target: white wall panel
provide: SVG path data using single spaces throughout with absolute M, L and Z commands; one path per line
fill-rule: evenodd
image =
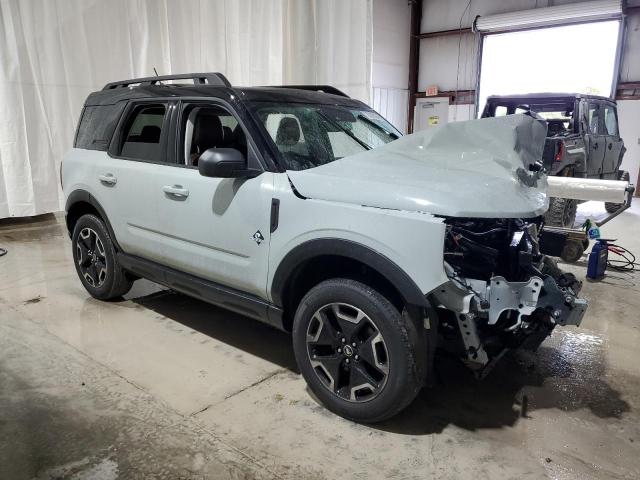
M 373 37 L 372 60 L 372 86 L 378 87 L 406 89 L 408 84 L 410 20 L 410 8 L 408 2 L 401 0 L 373 0 Z
M 623 51 L 620 69 L 620 81 L 625 82 L 636 82 L 640 81 L 640 11 L 627 16 L 625 39 L 624 43 L 625 47 Z
M 618 113 L 620 134 L 624 141 L 627 150 L 623 159 L 622 168 L 630 172 L 631 182 L 635 184 L 638 190 L 640 186 L 636 184 L 640 167 L 640 101 L 636 100 L 622 100 L 618 102 Z
M 465 121 L 470 120 L 474 118 L 475 106 L 472 104 L 465 104 L 461 105 L 449 105 L 449 121 L 452 122 L 461 121 Z
M 372 85 L 371 106 L 403 133 L 406 133 L 408 105 L 409 47 L 410 25 L 410 7 L 407 1 L 401 0 L 373 0 L 373 37 L 371 81 Z
M 418 85 L 419 91 L 424 91 L 428 85 L 437 85 L 441 91 L 475 89 L 477 68 L 478 48 L 480 39 L 479 35 L 471 33 L 465 33 L 460 35 L 451 35 L 422 39 L 420 45 L 419 74 Z M 457 69 L 459 53 L 459 69 Z
M 372 107 L 404 134 L 407 130 L 408 98 L 408 90 L 404 89 L 396 89 L 390 88 L 374 87 L 372 95 Z

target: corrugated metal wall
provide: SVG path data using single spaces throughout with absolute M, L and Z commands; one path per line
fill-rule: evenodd
M 379 87 L 373 87 L 372 98 L 373 100 L 372 107 L 396 127 L 401 133 L 406 133 L 407 127 L 407 122 L 408 102 L 409 94 L 407 89 L 399 89 Z

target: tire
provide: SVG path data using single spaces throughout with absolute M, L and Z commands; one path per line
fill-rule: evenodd
M 561 257 L 565 262 L 570 263 L 574 263 L 580 260 L 585 250 L 584 243 L 583 241 L 575 240 L 568 240 L 565 245 L 561 253 Z
M 605 210 L 609 213 L 613 213 L 620 209 L 624 204 L 623 203 L 619 203 L 605 202 Z M 619 180 L 627 181 L 628 183 L 630 180 L 630 175 L 628 171 L 621 171 L 619 175 Z
M 420 390 L 426 375 L 427 349 L 426 337 L 408 314 L 402 315 L 395 306 L 373 288 L 357 281 L 346 279 L 332 279 L 320 283 L 308 292 L 298 306 L 293 323 L 293 346 L 298 366 L 310 389 L 325 407 L 336 414 L 354 421 L 368 423 L 380 422 L 397 414 L 412 402 Z
M 556 197 L 550 199 L 550 203 L 548 211 L 545 214 L 545 223 L 550 226 L 572 228 L 575 221 L 577 209 L 577 201 L 571 199 L 555 198 Z
M 74 227 L 72 237 L 72 245 L 74 264 L 79 277 L 83 285 L 90 295 L 101 300 L 108 300 L 120 297 L 128 292 L 134 281 L 128 277 L 118 262 L 114 245 L 103 221 L 98 217 L 92 214 L 86 214 L 79 218 Z

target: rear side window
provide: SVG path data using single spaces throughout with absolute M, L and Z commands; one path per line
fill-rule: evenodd
M 110 142 L 118 121 L 127 102 L 120 102 L 114 105 L 88 106 L 84 108 L 79 124 L 74 146 L 76 148 L 93 150 L 106 151 Z
M 120 156 L 137 159 L 156 161 L 160 161 L 161 153 L 161 141 L 163 124 L 166 111 L 166 105 L 162 104 L 142 105 L 135 108 L 132 112 L 128 120 L 125 124 L 122 139 L 122 146 L 120 152 Z

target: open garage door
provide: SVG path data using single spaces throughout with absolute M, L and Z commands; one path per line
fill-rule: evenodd
M 478 95 L 478 112 L 482 112 L 487 97 L 491 95 L 506 95 L 539 92 L 559 92 L 586 93 L 605 96 L 612 95 L 617 70 L 622 19 L 621 1 L 607 1 L 579 2 L 578 3 L 482 17 L 478 17 L 474 23 L 475 30 L 483 34 L 482 51 Z

